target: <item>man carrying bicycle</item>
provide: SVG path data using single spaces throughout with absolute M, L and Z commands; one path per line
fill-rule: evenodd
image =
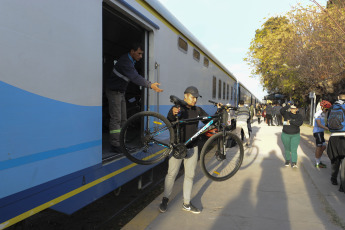
M 162 202 L 159 207 L 160 212 L 164 213 L 167 209 L 167 205 L 169 200 L 169 196 L 171 195 L 174 183 L 183 159 L 184 163 L 185 176 L 183 186 L 183 194 L 184 200 L 183 204 L 182 209 L 196 214 L 202 212 L 191 203 L 191 196 L 194 176 L 198 158 L 198 151 L 197 140 L 190 142 L 187 146 L 187 154 L 186 158 L 182 159 L 176 159 L 175 157 L 171 157 L 169 160 L 168 172 L 165 179 L 164 198 L 163 196 Z M 195 106 L 197 101 L 198 97 L 201 97 L 196 87 L 190 86 L 185 90 L 184 95 L 184 101 L 189 105 L 185 106 L 177 107 L 173 106 L 168 113 L 167 117 L 170 122 L 176 121 L 177 116 L 181 119 L 195 118 L 199 116 L 208 116 L 208 114 L 200 107 Z M 180 132 L 179 134 L 182 142 L 186 141 L 190 138 L 197 132 L 198 126 L 198 121 L 186 124 L 181 126 Z M 219 105 L 216 107 L 220 107 Z

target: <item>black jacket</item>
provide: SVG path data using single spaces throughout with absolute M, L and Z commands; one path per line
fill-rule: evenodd
M 136 84 L 137 85 L 142 86 L 148 88 L 150 88 L 151 84 L 151 82 L 146 80 L 146 79 L 139 74 L 135 68 L 133 63 L 130 59 L 128 55 L 130 55 L 127 53 L 123 55 L 122 55 L 116 63 L 113 69 L 113 70 L 107 80 L 107 85 L 108 89 L 115 91 L 125 92 L 127 88 L 129 82 L 118 76 L 116 73 L 117 72 L 126 77 L 130 81 Z
M 284 121 L 289 121 L 290 124 L 288 125 L 283 125 L 283 132 L 287 134 L 296 134 L 300 133 L 300 127 L 303 123 L 303 119 L 302 115 L 298 114 L 294 114 L 288 111 L 288 110 L 290 107 L 290 105 L 288 105 L 280 109 L 280 112 L 284 119 Z
M 179 119 L 184 119 L 195 118 L 199 116 L 201 117 L 206 116 L 210 116 L 200 107 L 195 106 L 190 108 L 182 106 L 181 105 L 181 110 L 180 114 Z M 195 122 L 181 125 L 180 128 L 181 133 L 180 131 L 181 143 L 185 142 L 193 136 L 198 130 L 198 121 Z M 173 106 L 169 111 L 167 117 L 169 121 L 176 121 L 176 117 L 174 116 L 172 110 Z M 194 140 L 188 144 L 186 148 L 191 148 L 197 145 L 197 140 Z

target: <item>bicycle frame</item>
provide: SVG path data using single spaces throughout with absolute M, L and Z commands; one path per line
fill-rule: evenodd
M 205 125 L 195 134 L 188 140 L 183 144 L 186 145 L 192 141 L 196 138 L 202 133 L 209 127 L 214 123 L 214 120 L 211 118 L 213 117 L 206 117 L 203 119 L 212 119 L 212 120 L 211 120 Z
M 210 120 L 207 124 L 206 124 L 197 132 L 189 139 L 184 143 L 183 143 L 185 146 L 191 142 L 196 138 L 208 128 L 218 120 L 220 119 L 219 115 L 212 115 L 214 116 L 209 116 L 193 118 L 188 119 L 178 120 L 174 122 L 172 122 L 172 126 L 177 126 L 177 142 L 179 145 L 180 141 L 179 135 L 180 131 L 180 125 L 182 124 L 186 124 L 197 121 Z
M 176 117 L 177 121 L 171 122 L 171 126 L 162 129 L 157 131 L 153 136 L 157 136 L 158 135 L 166 130 L 166 128 L 175 127 L 176 125 L 176 141 L 172 146 L 168 146 L 165 144 L 157 140 L 153 141 L 157 144 L 166 148 L 173 148 L 177 145 L 182 144 L 186 146 L 207 130 L 211 125 L 216 124 L 217 129 L 222 131 L 223 133 L 224 138 L 226 130 L 225 127 L 226 124 L 221 124 L 222 118 L 223 120 L 223 115 L 221 114 L 216 114 L 216 115 L 200 117 L 186 119 L 180 120 Z M 203 126 L 200 130 L 196 132 L 193 136 L 183 143 L 181 143 L 180 136 L 180 125 L 185 124 L 186 124 L 198 121 L 204 121 L 207 120 L 211 120 Z M 220 141 L 218 141 L 218 149 L 220 149 L 220 145 L 221 145 Z M 223 144 L 225 147 L 225 142 L 223 139 Z M 224 146 L 223 151 L 225 148 Z

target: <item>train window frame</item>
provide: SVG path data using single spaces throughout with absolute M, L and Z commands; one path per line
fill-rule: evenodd
M 219 79 L 218 84 L 218 99 L 221 99 L 222 97 L 222 93 L 221 95 L 222 89 L 222 81 L 223 80 Z
M 231 86 L 231 100 L 233 100 L 234 90 L 233 86 Z
M 178 36 L 178 42 L 177 40 L 178 49 L 184 53 L 187 54 L 188 52 L 188 42 L 180 36 Z
M 223 100 L 225 100 L 225 95 L 226 89 L 225 91 L 226 87 L 226 83 L 224 81 L 223 84 Z
M 216 93 L 217 84 L 217 80 L 215 76 L 213 76 L 212 89 L 212 98 L 215 99 L 217 94 Z
M 203 65 L 208 68 L 209 66 L 209 59 L 206 57 L 204 57 Z
M 200 62 L 201 55 L 199 51 L 195 48 L 193 50 L 193 59 L 199 62 Z

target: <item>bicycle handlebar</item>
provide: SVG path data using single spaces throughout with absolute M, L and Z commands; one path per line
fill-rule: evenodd
M 170 98 L 170 103 L 171 101 L 174 105 L 175 103 L 175 106 L 182 106 L 180 105 L 187 106 L 188 104 L 186 102 L 173 95 L 171 95 Z
M 229 104 L 225 104 L 227 105 L 222 105 L 221 107 L 226 109 L 230 109 L 237 110 L 237 107 L 232 106 Z M 219 102 L 215 102 L 215 101 L 210 100 L 208 101 L 216 106 L 220 103 Z

